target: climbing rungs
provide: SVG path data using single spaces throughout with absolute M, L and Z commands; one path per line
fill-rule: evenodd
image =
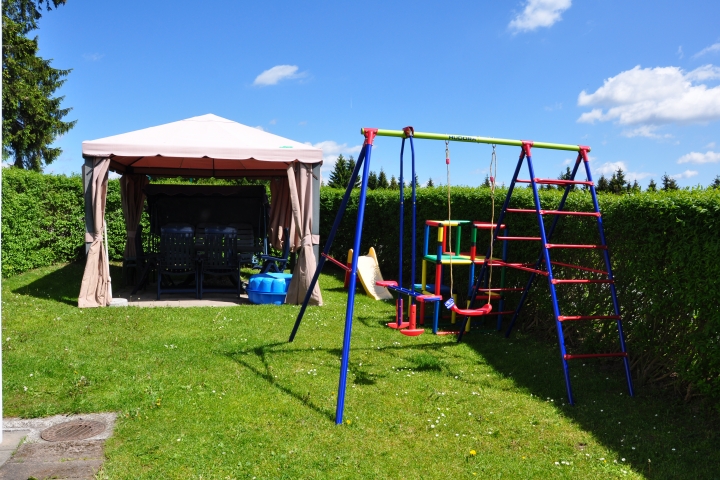
M 554 284 L 614 284 L 614 280 L 604 279 L 606 280 L 582 279 L 553 279 L 552 282 Z
M 593 358 L 618 357 L 628 357 L 627 352 L 620 352 L 616 353 L 594 354 L 581 354 L 573 355 L 567 354 L 562 357 L 566 360 L 580 359 Z
M 590 245 L 568 244 L 545 244 L 546 248 L 550 249 L 551 248 L 558 248 L 581 249 L 596 249 L 607 250 L 607 245 Z
M 588 181 L 570 180 L 548 179 L 535 178 L 534 180 L 536 184 L 555 185 L 584 185 L 591 186 L 595 183 Z M 531 183 L 531 180 L 517 179 L 516 181 L 519 183 Z
M 473 226 L 478 229 L 494 229 L 498 226 L 497 225 L 493 223 L 479 222 L 473 222 Z M 500 229 L 502 229 L 506 228 L 505 224 L 500 225 Z
M 608 275 L 608 272 L 596 269 L 570 264 L 555 261 L 551 261 L 551 265 L 566 267 L 581 270 L 600 274 L 604 275 Z M 543 261 L 544 263 L 544 258 Z
M 560 215 L 583 216 L 588 216 L 599 217 L 601 216 L 600 212 L 581 212 L 575 211 L 553 210 L 540 210 L 540 215 Z M 521 213 L 537 213 L 537 211 L 533 209 L 523 209 L 507 208 L 506 211 L 508 212 Z
M 558 320 L 561 322 L 569 321 L 592 320 L 620 320 L 620 315 L 611 315 L 601 316 L 591 315 L 589 316 L 558 316 Z
M 515 291 L 524 291 L 524 288 L 520 287 L 516 287 L 518 288 L 479 288 L 478 291 L 483 292 L 496 292 Z
M 517 269 L 534 273 L 541 275 L 547 276 L 550 274 L 546 271 L 527 267 L 522 264 L 518 263 L 508 263 L 500 261 L 495 260 L 490 262 L 485 262 L 490 265 L 495 266 L 502 266 Z
M 499 236 L 495 238 L 498 240 L 506 240 L 531 241 L 540 241 L 542 237 L 517 237 L 503 236 Z

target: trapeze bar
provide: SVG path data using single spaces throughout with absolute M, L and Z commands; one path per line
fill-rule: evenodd
M 514 146 L 522 146 L 524 142 L 521 140 L 517 140 L 475 136 L 444 134 L 420 132 L 414 132 L 413 137 L 417 139 L 441 140 L 490 144 Z M 532 141 L 532 147 L 537 148 L 572 151 L 580 151 L 580 145 L 561 144 L 542 142 L 536 142 Z M 402 130 L 394 130 L 378 129 L 375 135 L 380 136 L 406 138 L 406 133 Z M 365 128 L 361 128 L 361 134 L 365 135 Z M 590 151 L 589 146 L 586 151 Z

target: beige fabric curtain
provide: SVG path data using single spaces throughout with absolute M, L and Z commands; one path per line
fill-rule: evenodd
M 94 232 L 92 238 L 92 243 L 87 254 L 86 263 L 78 300 L 79 308 L 105 306 L 110 305 L 111 299 L 109 293 L 109 272 L 103 246 L 103 236 L 105 208 L 107 195 L 109 158 L 102 158 L 94 160 L 92 183 L 92 204 Z
M 293 238 L 294 228 L 291 205 L 290 194 L 290 190 L 287 176 L 272 179 L 270 183 L 271 202 L 270 209 L 270 216 L 268 234 L 271 245 L 278 250 L 282 250 L 284 241 L 283 234 L 284 227 L 289 227 L 291 230 L 290 238 Z
M 288 166 L 287 173 L 288 184 L 292 209 L 292 225 L 289 239 L 293 239 L 293 247 L 298 253 L 297 260 L 286 298 L 286 304 L 302 304 L 316 270 L 317 264 L 313 249 L 312 224 L 313 220 L 312 195 L 312 168 L 308 165 L 296 163 Z M 319 285 L 315 285 L 308 305 L 322 305 L 322 298 Z M 276 199 L 273 195 L 273 204 Z M 318 243 L 319 238 L 314 241 Z
M 120 178 L 121 200 L 127 234 L 124 255 L 124 259 L 134 259 L 137 254 L 135 244 L 136 231 L 140 222 L 145 198 L 144 187 L 150 182 L 146 175 L 132 174 L 125 174 Z

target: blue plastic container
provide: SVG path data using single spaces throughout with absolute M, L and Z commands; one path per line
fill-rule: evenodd
M 275 273 L 254 274 L 250 277 L 248 286 L 246 290 L 251 303 L 258 304 L 271 304 L 280 305 L 284 303 L 287 291 L 292 275 L 293 274 Z

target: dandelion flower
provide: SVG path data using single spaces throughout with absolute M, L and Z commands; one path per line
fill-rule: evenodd
M 469 452 L 471 456 L 475 456 L 477 452 L 474 450 L 470 450 L 470 452 Z

